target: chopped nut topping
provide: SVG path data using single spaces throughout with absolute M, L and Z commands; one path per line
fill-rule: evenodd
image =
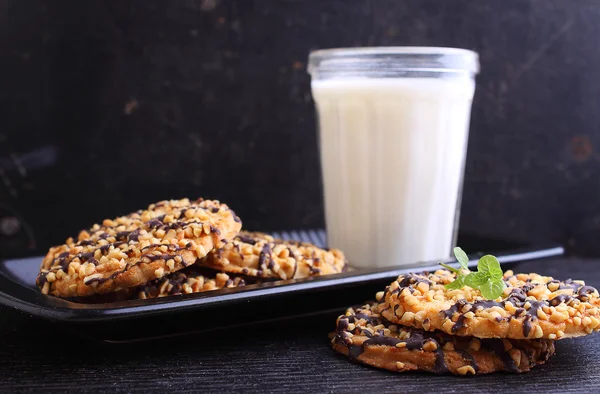
M 475 371 L 473 367 L 471 366 L 465 366 L 458 368 L 457 371 L 460 375 L 464 375 L 471 374 L 475 375 Z

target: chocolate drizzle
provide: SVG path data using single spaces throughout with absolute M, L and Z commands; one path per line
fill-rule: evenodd
M 175 244 L 151 244 L 141 249 L 144 251 L 148 249 L 153 248 L 167 247 L 167 250 L 172 251 L 179 251 L 191 247 L 191 243 L 187 243 L 185 247 L 181 247 Z
M 516 365 L 509 353 L 504 349 L 504 345 L 501 339 L 487 339 L 481 342 L 485 343 L 485 347 L 492 350 L 502 361 L 506 370 L 510 372 L 519 372 L 519 368 Z
M 428 285 L 432 285 L 430 281 L 420 276 L 410 273 L 405 275 L 401 282 L 399 283 L 401 288 L 403 288 L 407 287 L 411 285 L 416 285 L 419 283 L 424 283 Z
M 99 248 L 100 252 L 104 255 L 106 255 L 112 246 L 115 249 L 124 244 L 126 243 L 122 241 L 118 241 L 111 244 L 104 245 Z
M 146 225 L 151 229 L 155 230 L 159 229 L 160 230 L 167 231 L 175 229 L 184 229 L 188 227 L 193 224 L 203 225 L 201 221 L 193 220 L 187 222 L 183 222 L 177 221 L 169 223 L 165 223 L 160 220 L 163 217 L 157 217 L 146 222 Z M 215 234 L 220 235 L 220 230 L 211 224 L 210 227 L 210 232 Z
M 38 276 L 36 282 L 39 287 L 43 287 L 44 285 L 47 281 L 46 277 L 49 272 L 41 272 Z
M 436 356 L 433 372 L 438 373 L 443 373 L 448 372 L 448 369 L 446 363 L 445 364 L 444 352 L 438 343 L 438 348 L 435 350 Z
M 159 260 L 169 261 L 167 260 L 172 259 L 173 259 L 179 255 L 161 254 L 157 254 L 159 255 L 148 255 L 142 256 L 152 262 Z
M 128 235 L 127 240 L 129 242 L 139 242 L 140 229 L 136 229 Z
M 69 255 L 69 252 L 64 252 L 60 254 L 59 253 L 58 263 L 62 270 L 66 272 L 67 270 L 68 272 L 68 268 L 70 261 L 70 259 L 68 259 Z
M 127 268 L 126 266 L 122 271 L 117 271 L 113 273 L 109 276 L 104 278 L 93 278 L 89 280 L 84 282 L 85 285 L 90 285 L 94 283 L 100 284 L 105 282 L 111 280 L 115 279 L 117 276 L 125 272 Z
M 559 283 L 559 287 L 558 288 L 559 290 L 570 289 L 574 291 L 575 294 L 579 288 L 583 286 L 582 285 L 574 282 L 573 281 L 572 279 L 568 279 L 563 282 L 556 281 L 555 283 Z
M 85 262 L 93 258 L 95 252 L 93 251 L 90 252 L 77 254 L 79 255 L 75 256 L 79 258 L 81 262 Z M 102 251 L 102 248 L 99 249 Z
M 319 268 L 315 267 L 312 265 L 310 265 L 309 268 L 309 275 L 317 275 L 321 273 L 321 270 Z M 318 262 L 318 258 L 316 261 Z
M 263 272 L 268 269 L 272 269 L 274 266 L 274 262 L 272 258 L 272 251 L 269 243 L 266 243 L 263 247 L 259 255 L 258 264 L 258 270 Z
M 461 314 L 458 318 L 455 323 L 452 327 L 451 331 L 454 333 L 461 329 L 465 327 L 465 323 L 466 317 L 464 314 Z
M 593 287 L 589 286 L 583 286 L 577 291 L 578 297 L 581 301 L 587 301 L 588 299 L 588 295 L 592 294 L 597 290 Z
M 129 231 L 119 231 L 121 232 L 117 232 L 117 233 L 115 236 L 116 240 L 121 241 L 126 240 L 127 238 L 131 232 Z
M 479 367 L 476 361 L 474 356 L 472 354 L 465 350 L 459 350 L 459 351 L 463 358 L 464 359 L 469 362 L 469 365 L 474 369 L 475 373 L 479 373 Z
M 152 219 L 145 223 L 149 228 L 154 229 L 155 229 L 163 225 L 162 221 L 161 221 L 156 218 Z
M 243 234 L 238 234 L 235 239 L 241 242 L 246 243 L 251 245 L 255 245 L 258 241 L 255 239 L 247 235 Z
M 478 311 L 491 308 L 495 306 L 501 307 L 504 308 L 504 302 L 498 302 L 491 300 L 479 300 L 481 301 L 477 301 L 472 304 L 472 310 L 477 311 Z
M 528 337 L 530 333 L 532 328 L 531 321 L 533 317 L 531 315 L 527 314 L 524 319 L 523 322 L 523 333 L 524 337 Z
M 531 316 L 537 318 L 537 311 L 545 306 L 547 307 L 550 303 L 547 301 L 529 301 L 531 305 L 530 309 L 526 311 L 526 314 Z

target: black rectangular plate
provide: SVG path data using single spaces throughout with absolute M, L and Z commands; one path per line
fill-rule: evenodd
M 35 279 L 42 259 L 38 257 L 0 261 L 0 304 L 15 308 L 32 315 L 55 322 L 62 328 L 111 342 L 121 342 L 147 339 L 220 328 L 226 328 L 286 318 L 310 315 L 333 310 L 342 310 L 349 305 L 359 304 L 371 298 L 402 273 L 430 270 L 439 267 L 438 262 L 415 264 L 408 266 L 358 270 L 341 274 L 298 280 L 289 280 L 249 285 L 242 288 L 225 289 L 208 292 L 155 299 L 125 301 L 106 304 L 86 304 L 72 302 L 41 294 L 35 285 Z M 564 249 L 559 246 L 524 247 L 513 243 L 463 237 L 459 238 L 460 245 L 469 245 L 468 250 L 485 250 L 496 255 L 506 271 L 517 262 L 561 255 Z M 318 244 L 323 242 L 323 232 L 291 232 L 278 234 L 284 238 L 293 238 L 311 241 Z M 471 266 L 476 265 L 476 255 L 472 255 Z

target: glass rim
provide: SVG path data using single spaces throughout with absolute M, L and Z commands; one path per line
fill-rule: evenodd
M 309 52 L 309 58 L 307 72 L 312 75 L 321 72 L 352 71 L 359 72 L 363 71 L 371 73 L 387 69 L 408 71 L 465 74 L 465 73 L 473 75 L 479 73 L 479 57 L 477 52 L 468 49 L 448 47 L 402 46 L 382 46 L 380 47 L 355 47 L 320 49 Z
M 358 55 L 377 54 L 403 54 L 410 55 L 414 54 L 419 55 L 457 55 L 478 56 L 477 52 L 468 49 L 451 47 L 439 47 L 417 46 L 381 46 L 377 47 L 343 47 L 320 49 L 310 51 L 309 57 L 320 56 L 335 56 L 339 55 L 346 56 Z

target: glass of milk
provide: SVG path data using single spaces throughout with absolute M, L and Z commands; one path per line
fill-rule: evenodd
M 479 70 L 477 53 L 465 49 L 424 47 L 377 47 L 318 50 L 310 53 L 308 70 L 312 78 L 311 86 L 318 116 L 319 134 L 327 233 L 329 246 L 342 249 L 354 267 L 396 266 L 447 258 L 456 242 L 471 107 L 475 86 L 474 76 Z

